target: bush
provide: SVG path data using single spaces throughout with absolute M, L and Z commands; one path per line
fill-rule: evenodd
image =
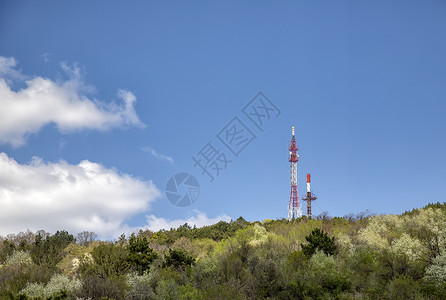
M 50 278 L 52 274 L 51 270 L 47 268 L 40 268 L 32 262 L 29 252 L 17 251 L 7 258 L 5 265 L 0 268 L 0 299 L 3 299 L 6 294 L 6 292 L 17 293 L 24 288 L 28 283 L 37 282 L 47 282 Z
M 310 263 L 311 268 L 310 273 L 313 277 L 313 282 L 318 284 L 323 291 L 327 292 L 331 295 L 339 295 L 340 292 L 348 290 L 350 286 L 345 273 L 341 272 L 333 256 L 328 256 L 321 251 L 317 251 L 311 258 Z
M 389 286 L 388 299 L 396 299 L 394 300 L 403 299 L 421 299 L 421 295 L 419 292 L 419 287 L 417 283 L 410 276 L 406 275 L 401 275 L 392 281 Z
M 88 276 L 83 279 L 81 288 L 76 294 L 77 298 L 78 297 L 93 299 L 124 299 L 125 293 L 125 281 L 118 278 L 104 278 L 97 276 Z
M 150 299 L 154 297 L 154 292 L 152 286 L 151 278 L 147 274 L 143 275 L 139 275 L 135 273 L 133 274 L 127 274 L 126 282 L 128 289 L 126 296 L 126 299 Z
M 27 287 L 20 292 L 29 297 L 33 297 L 47 299 L 54 297 L 58 295 L 68 294 L 72 294 L 76 292 L 80 289 L 82 285 L 79 279 L 75 279 L 71 280 L 67 277 L 61 274 L 55 274 L 46 285 L 41 283 L 31 283 L 26 286 Z
M 167 280 L 161 280 L 158 284 L 157 288 L 156 289 L 156 299 L 165 300 L 177 300 L 179 299 L 179 295 L 178 286 L 174 279 L 169 279 Z
M 33 263 L 29 252 L 19 251 L 14 251 L 12 255 L 7 258 L 5 262 L 5 266 L 23 266 L 30 265 Z

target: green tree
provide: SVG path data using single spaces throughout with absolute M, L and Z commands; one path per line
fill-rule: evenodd
M 91 253 L 92 259 L 93 257 L 93 262 L 87 261 L 82 262 L 79 268 L 79 271 L 82 277 L 92 276 L 96 276 L 102 278 L 115 277 L 126 274 L 130 270 L 130 265 L 128 260 L 129 256 L 129 252 L 126 248 L 119 245 L 109 244 L 103 244 L 93 249 Z
M 317 250 L 321 250 L 327 255 L 333 255 L 336 250 L 336 245 L 333 237 L 329 237 L 326 233 L 316 227 L 308 236 L 304 237 L 307 240 L 308 244 L 302 246 L 302 250 L 307 257 L 311 257 Z
M 317 292 L 317 290 L 321 290 L 327 294 L 334 298 L 339 296 L 342 291 L 347 291 L 350 285 L 349 281 L 347 277 L 347 272 L 342 272 L 337 263 L 337 261 L 334 256 L 328 256 L 321 251 L 317 251 L 310 259 L 310 268 L 309 272 L 311 277 L 310 285 L 313 289 L 313 292 Z
M 182 268 L 190 266 L 195 262 L 195 258 L 185 250 L 180 248 L 178 249 L 169 249 L 169 253 L 165 256 L 164 265 L 168 267 L 171 266 L 178 268 Z
M 74 241 L 74 237 L 66 231 L 58 231 L 53 236 L 47 236 L 45 240 L 40 234 L 37 235 L 34 243 L 31 247 L 31 255 L 32 259 L 37 265 L 42 266 L 53 268 L 63 259 L 65 247 Z
M 0 299 L 10 299 L 6 296 L 9 294 L 16 295 L 30 282 L 47 282 L 53 273 L 52 269 L 39 267 L 33 262 L 29 253 L 22 251 L 16 251 L 11 255 L 10 255 L 4 264 L 0 266 Z
M 150 264 L 158 257 L 157 253 L 149 247 L 149 244 L 146 238 L 141 236 L 136 237 L 133 233 L 129 239 L 129 243 L 127 247 L 128 251 L 129 251 L 128 260 L 134 270 L 138 272 L 139 275 L 141 275 L 150 268 Z
M 13 253 L 16 248 L 15 244 L 6 239 L 6 240 L 3 241 L 0 247 L 0 263 L 3 263 L 7 258 L 9 256 Z

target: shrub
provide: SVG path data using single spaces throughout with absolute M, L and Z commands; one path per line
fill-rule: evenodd
M 150 299 L 154 297 L 154 292 L 151 285 L 151 278 L 147 274 L 141 275 L 135 273 L 127 274 L 126 278 L 126 282 L 128 289 L 126 296 L 126 299 Z
M 392 281 L 389 286 L 389 289 L 387 299 L 393 299 L 397 300 L 402 299 L 420 299 L 421 297 L 419 290 L 418 284 L 411 277 L 407 275 L 401 275 Z
M 11 255 L 6 259 L 5 266 L 24 266 L 32 264 L 32 260 L 29 252 L 21 251 L 14 251 L 12 255 Z
M 26 286 L 27 287 L 20 292 L 29 297 L 33 297 L 47 299 L 63 294 L 71 294 L 77 292 L 81 288 L 81 284 L 80 280 L 76 279 L 70 280 L 67 276 L 60 274 L 55 274 L 46 285 L 42 283 L 31 283 Z

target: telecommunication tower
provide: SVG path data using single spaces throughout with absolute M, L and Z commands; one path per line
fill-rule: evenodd
M 292 138 L 289 149 L 290 174 L 291 184 L 291 192 L 289 201 L 288 212 L 288 220 L 292 220 L 298 218 L 302 216 L 301 206 L 299 200 L 297 185 L 297 163 L 299 159 L 298 150 L 295 137 L 294 126 L 292 126 Z
M 314 195 L 311 191 L 311 181 L 310 174 L 307 174 L 307 196 L 301 200 L 307 201 L 307 216 L 310 220 L 312 216 L 311 209 L 311 201 L 313 201 L 317 199 L 316 195 Z

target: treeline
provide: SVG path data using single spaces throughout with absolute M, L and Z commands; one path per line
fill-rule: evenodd
M 242 218 L 229 222 L 220 222 L 215 225 L 197 228 L 185 224 L 177 229 L 139 232 L 128 237 L 123 235 L 115 242 L 97 241 L 94 232 L 83 232 L 75 236 L 63 230 L 52 234 L 42 231 L 35 233 L 29 231 L 0 238 L 0 299 L 444 299 L 446 288 L 446 204 L 437 203 L 399 215 L 371 215 L 366 213 L 332 218 L 325 213 L 310 221 L 304 217 L 295 220 L 265 220 L 261 222 L 248 222 Z

